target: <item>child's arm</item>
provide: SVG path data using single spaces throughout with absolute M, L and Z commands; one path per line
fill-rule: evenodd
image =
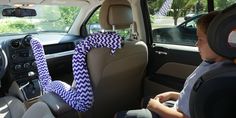
M 169 91 L 171 92 L 165 92 L 157 95 L 154 99 L 160 98 L 159 99 L 159 101 L 162 103 L 169 100 L 173 100 L 176 101 L 179 97 L 180 93 L 179 95 L 179 92 Z
M 168 107 L 159 102 L 159 98 L 155 98 L 157 99 L 150 99 L 150 100 L 147 106 L 148 109 L 156 113 L 160 116 L 162 117 L 160 118 L 186 118 L 188 117 L 181 112 L 175 109 L 171 108 Z

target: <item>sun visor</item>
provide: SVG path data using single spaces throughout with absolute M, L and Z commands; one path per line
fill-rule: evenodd
M 222 56 L 227 58 L 232 59 L 236 58 L 236 4 L 235 4 L 231 6 L 222 11 L 221 12 L 221 13 L 217 15 L 209 25 L 207 32 L 209 44 L 212 49 L 218 54 Z

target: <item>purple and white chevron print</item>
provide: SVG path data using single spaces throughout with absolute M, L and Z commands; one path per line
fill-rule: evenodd
M 84 40 L 82 41 L 76 46 L 72 61 L 73 72 L 75 83 L 76 81 L 75 87 L 71 87 L 71 86 L 61 81 L 52 81 L 48 69 L 47 65 L 44 51 L 43 47 L 37 39 L 33 38 L 30 41 L 34 56 L 35 56 L 36 63 L 38 70 L 39 76 L 39 80 L 40 84 L 43 89 L 44 92 L 53 92 L 57 94 L 67 103 L 72 107 L 77 110 L 83 112 L 87 111 L 93 104 L 94 99 L 93 98 L 93 92 L 91 84 L 87 67 L 86 58 L 86 54 L 93 48 L 99 48 L 106 47 L 111 49 L 111 53 L 114 54 L 116 50 L 116 49 L 121 48 L 121 39 L 122 39 L 119 35 L 114 32 L 106 32 L 104 33 L 96 33 L 89 36 Z
M 166 16 L 166 15 L 171 8 L 173 1 L 174 0 L 165 0 L 165 2 L 164 2 L 159 10 L 156 14 L 158 16 Z

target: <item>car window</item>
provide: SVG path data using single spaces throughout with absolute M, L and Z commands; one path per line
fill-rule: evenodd
M 35 9 L 37 13 L 37 15 L 32 17 L 7 17 L 0 15 L 0 35 L 6 35 L 25 34 L 29 33 L 48 32 L 62 32 L 67 33 L 79 12 L 80 8 L 79 7 L 61 6 L 53 5 L 55 6 L 45 5 L 35 5 L 33 6 L 28 6 L 27 8 Z M 0 5 L 0 11 L 1 13 L 4 8 L 8 8 L 12 6 Z
M 236 3 L 236 1 L 234 0 L 214 0 L 215 11 L 216 10 L 222 10 L 231 5 L 235 3 Z
M 191 20 L 193 21 L 187 22 L 185 26 L 189 28 L 196 28 L 196 20 Z
M 102 29 L 99 23 L 99 13 L 100 9 L 97 9 L 90 18 L 87 23 L 86 26 L 88 34 L 90 34 L 98 32 L 102 30 Z
M 201 14 L 197 15 L 191 16 L 191 18 L 184 18 L 189 20 L 187 20 L 180 25 L 178 25 L 183 27 L 196 29 L 197 28 L 196 24 L 198 19 L 203 15 L 205 14 Z
M 172 44 L 178 45 L 195 46 L 196 40 L 197 40 L 196 35 L 196 22 L 199 17 L 200 16 L 208 12 L 207 5 L 207 0 L 148 0 L 148 6 L 150 14 L 151 23 L 153 39 L 153 43 Z M 236 1 L 234 0 L 214 0 L 214 9 L 217 10 L 222 10 L 227 7 L 235 3 L 236 3 Z
M 100 31 L 104 31 L 104 28 L 103 30 L 99 23 L 99 13 L 100 9 L 101 8 L 97 9 L 89 19 L 86 25 L 87 30 L 88 34 L 92 34 Z M 116 32 L 126 40 L 129 39 L 130 33 L 130 29 L 128 28 L 124 29 L 116 29 Z
M 148 6 L 150 13 L 151 24 L 153 32 L 152 31 L 153 37 L 153 42 L 156 43 L 171 44 L 180 45 L 195 46 L 196 40 L 197 40 L 196 35 L 196 22 L 199 17 L 198 16 L 202 14 L 207 12 L 207 1 L 205 0 L 149 0 L 148 2 Z

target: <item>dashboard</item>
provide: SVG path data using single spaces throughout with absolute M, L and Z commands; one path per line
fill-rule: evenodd
M 16 81 L 20 86 L 32 80 L 38 79 L 38 74 L 36 65 L 32 50 L 30 44 L 31 36 L 38 38 L 41 43 L 43 44 L 46 58 L 49 69 L 51 76 L 60 76 L 64 74 L 68 73 L 72 74 L 72 66 L 71 62 L 73 53 L 74 51 L 75 45 L 83 39 L 82 37 L 73 35 L 52 33 L 44 33 L 40 34 L 21 35 L 13 36 L 6 36 L 0 37 L 0 64 L 0 78 L 2 86 L 9 85 L 12 81 Z M 70 80 L 70 82 L 73 81 L 73 76 Z

